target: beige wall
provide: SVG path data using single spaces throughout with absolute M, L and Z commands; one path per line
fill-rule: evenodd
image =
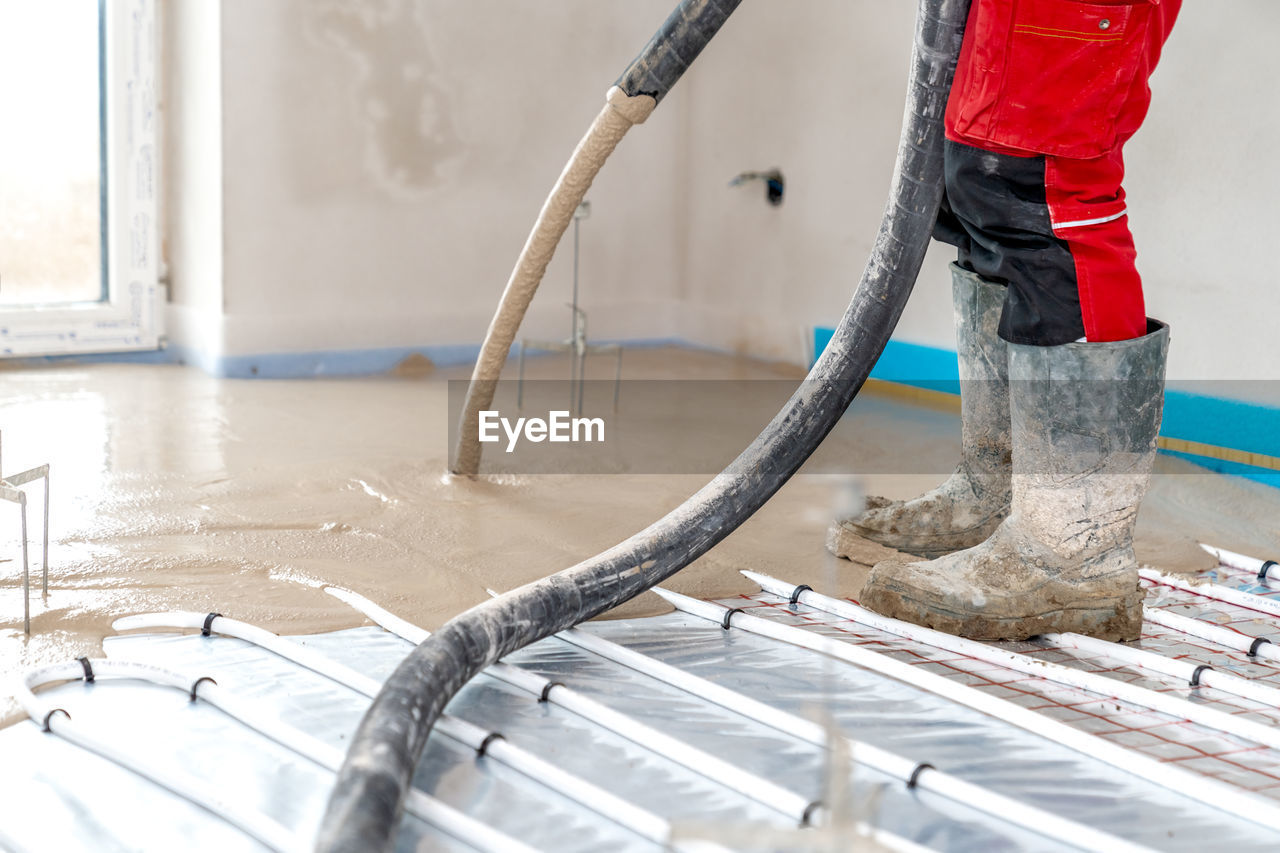
M 268 0 L 171 0 L 168 12 L 179 21 L 220 6 L 221 59 L 222 281 L 218 297 L 197 260 L 180 251 L 172 259 L 178 313 L 198 298 L 223 306 L 218 321 L 222 355 L 479 343 L 534 216 L 576 142 L 602 106 L 607 88 L 669 10 L 667 0 L 512 2 L 505 0 Z M 636 338 L 668 335 L 678 282 L 683 198 L 678 181 L 684 110 L 677 92 L 658 114 L 624 141 L 589 194 L 594 213 L 583 225 L 582 286 L 594 336 Z M 551 267 L 524 330 L 529 335 L 563 337 L 569 331 L 570 257 L 567 240 Z M 176 230 L 192 229 L 180 199 L 171 217 Z M 180 316 L 174 332 L 178 346 L 192 324 Z M 191 127 L 196 123 L 176 112 L 170 120 Z
M 222 114 L 220 19 L 218 4 L 196 0 L 171 0 L 160 7 L 162 42 L 160 56 L 165 71 L 159 93 L 161 113 L 165 117 L 160 136 L 163 170 L 161 239 L 163 243 L 161 274 L 168 277 L 171 303 L 165 320 L 170 339 L 197 357 L 204 366 L 212 367 L 223 352 L 221 322 L 223 301 Z
M 881 218 L 895 156 L 914 21 L 914 4 L 864 0 L 807 0 L 803 3 L 744 3 L 686 81 L 693 109 L 690 136 L 690 192 L 689 314 L 698 320 L 691 336 L 728 350 L 796 361 L 806 354 L 809 329 L 837 323 L 859 278 Z M 903 325 L 914 338 L 940 339 L 945 325 L 937 322 L 936 295 L 946 292 L 939 281 L 942 262 L 927 267 Z M 780 167 L 787 179 L 787 196 L 781 208 L 768 207 L 759 186 L 728 188 L 727 181 L 742 170 Z
M 1280 31 L 1280 5 L 1270 0 L 1187 0 L 1153 84 L 1154 98 L 1149 120 L 1127 149 L 1131 220 L 1150 311 L 1172 323 L 1171 375 L 1186 379 L 1280 378 L 1280 361 L 1273 331 L 1280 307 L 1280 286 L 1274 253 L 1280 231 L 1280 161 L 1275 152 L 1280 129 L 1275 82 L 1280 76 L 1280 58 L 1275 49 L 1275 34 Z M 1250 396 L 1271 393 L 1273 402 L 1280 403 L 1280 394 L 1255 386 L 1244 390 Z
M 204 47 L 174 60 L 175 87 L 193 80 L 218 111 L 192 114 L 175 94 L 168 104 L 180 162 L 171 165 L 171 253 L 176 311 L 222 307 L 213 322 L 176 324 L 177 339 L 205 328 L 226 355 L 478 343 L 541 201 L 613 80 L 667 13 L 674 0 L 368 0 L 169 0 L 169 14 L 194 25 L 168 32 Z M 582 277 L 594 337 L 670 339 L 796 362 L 805 359 L 809 329 L 838 321 L 870 249 L 886 194 L 902 106 L 915 3 L 880 0 L 747 0 L 683 82 L 646 124 L 630 133 L 590 194 L 595 213 L 583 226 Z M 1267 105 L 1276 62 L 1265 40 L 1280 27 L 1280 5 L 1271 0 L 1189 1 L 1156 80 L 1152 118 L 1130 147 L 1127 187 L 1151 311 L 1174 324 L 1173 376 L 1257 378 L 1275 374 L 1270 239 L 1280 167 L 1272 151 L 1280 120 Z M 950 347 L 948 248 L 934 247 L 897 334 L 901 340 Z M 535 300 L 525 334 L 564 335 L 570 271 L 567 240 Z M 764 204 L 762 186 L 727 187 L 735 173 L 775 166 L 787 174 L 787 202 L 779 209 Z M 210 124 L 222 125 L 216 171 L 193 169 L 192 149 L 208 160 Z M 221 244 L 204 233 L 220 211 Z

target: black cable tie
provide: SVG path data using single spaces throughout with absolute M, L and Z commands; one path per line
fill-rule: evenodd
M 811 821 L 814 813 L 824 805 L 821 800 L 810 801 L 803 811 L 800 823 L 800 827 L 808 827 L 812 825 Z
M 211 637 L 211 626 L 214 619 L 222 616 L 222 614 L 214 612 L 210 612 L 205 618 L 202 628 L 201 635 L 205 637 Z
M 1270 560 L 1266 560 L 1261 566 L 1257 575 L 1257 579 L 1261 581 L 1266 579 L 1270 569 L 1279 565 L 1276 561 Z
M 918 783 L 918 779 L 921 773 L 927 769 L 936 769 L 933 764 L 925 763 L 918 763 L 908 778 L 906 785 L 909 790 L 915 789 Z
M 1261 646 L 1272 642 L 1271 640 L 1265 637 L 1259 637 L 1254 639 L 1247 653 L 1248 657 L 1256 657 Z
M 82 666 L 84 673 L 83 679 L 87 683 L 92 683 L 95 681 L 95 677 L 89 657 L 81 657 L 76 659 Z
M 211 677 L 206 676 L 196 679 L 192 684 L 190 690 L 190 701 L 193 702 L 197 700 L 197 691 L 200 684 L 204 682 L 208 682 L 216 685 L 217 683 L 215 679 Z
M 502 734 L 495 731 L 488 733 L 477 748 L 477 753 L 479 757 L 484 757 L 491 743 L 496 740 L 506 740 Z
M 548 681 L 544 686 L 537 701 L 540 703 L 544 703 L 548 701 L 550 692 L 553 688 L 567 686 L 560 682 Z
M 731 618 L 736 613 L 743 612 L 744 608 L 731 608 L 726 611 L 722 620 L 721 627 L 727 631 L 731 626 Z
M 53 715 L 59 713 L 63 714 L 69 720 L 71 719 L 71 715 L 65 709 L 59 708 L 54 708 L 47 712 L 43 720 L 42 725 L 43 731 L 47 733 L 51 731 L 50 725 L 50 721 Z
M 1200 665 L 1196 667 L 1191 676 L 1189 684 L 1191 688 L 1199 688 L 1201 675 L 1205 670 L 1211 670 L 1214 668 L 1209 665 Z
M 793 606 L 797 604 L 800 595 L 805 591 L 812 591 L 812 587 L 806 584 L 802 584 L 795 587 L 790 596 L 790 604 Z

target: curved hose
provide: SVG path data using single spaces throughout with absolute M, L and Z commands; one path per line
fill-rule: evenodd
M 681 506 L 628 540 L 573 567 L 483 603 L 454 618 L 407 656 L 385 683 L 358 728 L 329 802 L 316 849 L 330 853 L 388 849 L 404 796 L 431 729 L 446 704 L 469 679 L 504 655 L 601 613 L 652 587 L 702 555 L 748 518 L 786 482 L 833 427 L 861 387 L 900 317 L 924 257 L 942 193 L 943 117 L 970 0 L 919 0 L 911 79 L 890 197 L 867 267 L 830 345 L 788 403 L 738 458 Z
M 482 451 L 479 441 L 479 412 L 491 406 L 498 379 L 520 325 L 562 237 L 597 173 L 631 126 L 643 123 L 726 21 L 742 0 L 683 0 L 606 95 L 606 104 L 574 151 L 543 206 L 513 270 L 486 335 L 469 384 L 459 425 L 457 442 L 450 469 L 454 474 L 477 475 Z

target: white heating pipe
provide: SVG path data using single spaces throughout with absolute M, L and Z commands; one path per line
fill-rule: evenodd
M 1149 849 L 1077 823 L 953 777 L 929 765 L 922 765 L 874 746 L 845 738 L 849 754 L 857 761 L 905 782 L 915 777 L 914 788 L 944 796 L 1028 830 L 1054 839 L 1068 839 L 1084 848 L 1133 853 Z M 577 628 L 557 634 L 560 639 L 782 732 L 824 749 L 829 748 L 827 731 L 820 725 L 780 710 Z M 429 633 L 354 592 L 329 586 L 326 591 L 346 602 L 389 631 L 412 642 L 421 642 Z M 509 664 L 499 664 L 486 671 L 494 675 L 496 667 L 521 670 Z
M 1074 633 L 1042 635 L 1045 640 L 1060 646 L 1072 648 L 1088 653 L 1108 657 L 1126 664 L 1160 673 L 1179 680 L 1188 685 L 1194 680 L 1198 686 L 1212 688 L 1246 698 L 1276 708 L 1280 708 L 1280 690 L 1266 684 L 1207 667 L 1196 662 L 1169 658 L 1147 650 L 1125 646 Z
M 1002 666 L 1017 672 L 1114 698 L 1274 748 L 1280 748 L 1280 729 L 1170 694 L 1148 689 L 1092 672 L 1086 672 L 881 615 L 848 601 L 832 598 L 807 590 L 799 593 L 798 600 L 815 609 L 931 646 Z M 744 575 L 759 584 L 765 591 L 786 598 L 791 596 L 797 585 L 754 572 L 744 571 Z M 1186 676 L 1189 684 L 1194 666 L 1189 666 Z
M 220 791 L 196 778 L 150 762 L 119 747 L 71 720 L 66 711 L 36 697 L 32 689 L 49 683 L 82 679 L 85 673 L 81 663 L 73 661 L 44 667 L 30 671 L 15 684 L 15 697 L 33 722 L 86 750 L 94 753 L 158 785 L 204 809 L 218 818 L 240 829 L 274 851 L 302 851 L 310 849 L 309 840 L 283 826 L 268 816 L 226 799 Z M 167 675 L 156 667 L 155 680 L 163 680 Z
M 570 688 L 563 684 L 503 662 L 499 662 L 486 669 L 485 673 L 543 700 L 579 715 L 659 755 L 785 815 L 800 825 L 818 822 L 820 807 L 798 794 L 731 763 L 640 722 Z M 328 586 L 325 591 L 345 602 L 390 632 L 418 646 L 430 633 L 387 611 L 368 599 L 351 591 Z
M 1202 638 L 1223 646 L 1245 652 L 1257 659 L 1280 662 L 1280 647 L 1268 638 L 1253 637 L 1228 627 L 1175 613 L 1165 609 L 1144 606 L 1144 619 L 1178 632 Z M 1256 577 L 1263 573 L 1268 577 L 1277 566 L 1275 561 L 1254 558 L 1201 542 L 1200 547 L 1218 559 L 1221 565 L 1250 572 Z M 1220 591 L 1229 597 L 1222 600 L 1250 609 L 1258 609 L 1255 604 L 1268 601 L 1265 597 L 1255 596 L 1225 587 L 1210 585 L 1207 590 L 1202 585 L 1181 586 L 1177 587 L 1215 599 Z M 1153 573 L 1147 579 L 1160 584 L 1166 579 L 1174 580 L 1176 576 L 1157 576 Z M 1263 604 L 1264 612 L 1276 615 L 1276 610 Z
M 1152 569 L 1139 569 L 1140 577 L 1149 582 L 1174 588 L 1200 596 L 1220 601 L 1280 618 L 1280 601 L 1266 597 L 1248 593 L 1226 586 L 1210 583 L 1198 583 L 1186 577 L 1157 571 Z
M 499 733 L 487 731 L 457 717 L 442 715 L 434 730 L 504 764 L 645 838 L 661 844 L 669 844 L 672 832 L 672 825 L 663 818 L 556 766 L 505 740 Z M 249 642 L 371 698 L 378 694 L 380 683 L 304 646 L 247 623 L 219 616 L 210 620 L 209 630 Z M 208 615 L 192 612 L 173 611 L 124 617 L 112 623 L 116 630 L 179 628 L 204 628 Z M 699 842 L 696 849 L 707 850 L 709 845 Z
M 845 744 L 853 760 L 907 783 L 915 776 L 914 788 L 949 799 L 1024 829 L 1089 850 L 1127 851 L 1134 853 L 1150 849 L 1094 828 L 1083 825 L 958 778 L 927 763 L 913 761 L 866 742 L 844 737 Z M 819 724 L 782 710 L 601 637 L 576 628 L 555 635 L 560 639 L 591 653 L 629 668 L 773 729 L 824 748 L 829 748 L 827 730 Z
M 1270 577 L 1270 573 L 1280 567 L 1276 560 L 1266 560 L 1244 555 L 1204 543 L 1200 543 L 1201 548 L 1219 560 L 1221 565 L 1246 571 L 1254 574 L 1256 579 L 1260 574 L 1263 580 Z M 1280 582 L 1280 572 L 1277 572 L 1276 580 Z
M 89 663 L 95 678 L 135 679 L 176 688 L 214 706 L 227 715 L 324 769 L 336 773 L 344 757 L 342 751 L 297 728 L 283 724 L 262 710 L 259 705 L 218 686 L 212 679 L 187 675 L 144 662 L 113 659 L 91 659 Z M 406 811 L 477 849 L 487 853 L 532 852 L 531 848 L 434 798 L 414 788 L 406 799 Z M 83 677 L 83 665 L 77 662 L 74 666 Z
M 1273 662 L 1280 662 L 1280 646 L 1270 639 L 1250 636 L 1228 627 L 1175 613 L 1161 608 L 1146 607 L 1144 611 L 1144 619 L 1181 633 L 1199 637 L 1229 648 L 1245 652 L 1256 658 Z
M 1235 787 L 1131 751 L 1103 739 L 979 690 L 862 647 L 834 640 L 809 631 L 739 612 L 732 618 L 732 625 L 752 633 L 811 649 L 896 679 L 1002 720 L 1153 783 L 1271 829 L 1280 831 L 1280 804 Z M 720 624 L 729 608 L 656 588 L 656 592 L 684 612 Z

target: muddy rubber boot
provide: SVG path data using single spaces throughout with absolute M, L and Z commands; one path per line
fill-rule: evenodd
M 996 334 L 1007 289 L 951 264 L 961 385 L 962 459 L 952 475 L 938 487 L 912 500 L 892 502 L 877 496 L 868 497 L 865 512 L 832 524 L 828 534 L 827 549 L 840 558 L 849 556 L 859 537 L 911 554 L 930 558 L 981 543 L 1008 514 L 1010 502 L 1010 458 L 1007 344 Z
M 1013 501 L 1010 516 L 981 545 L 926 562 L 885 561 L 875 566 L 862 593 L 861 603 L 879 613 L 963 636 L 980 639 L 1021 639 L 1047 632 L 1076 632 L 1112 640 L 1136 639 L 1141 632 L 1143 599 L 1131 537 L 1137 513 L 1148 484 L 1161 419 L 1168 327 L 1152 320 L 1146 337 L 1114 343 L 1076 343 L 1050 347 L 1009 345 L 1013 456 Z

